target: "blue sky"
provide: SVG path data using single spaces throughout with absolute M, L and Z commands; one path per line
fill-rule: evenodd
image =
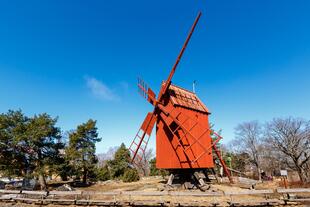
M 266 0 L 258 0 L 160 1 L 63 1 L 59 0 L 41 1 L 13 1 L 5 0 L 0 2 L 0 112 L 5 112 L 9 109 L 21 109 L 28 115 L 45 112 L 60 118 L 58 124 L 64 131 L 72 129 L 89 118 L 97 119 L 102 142 L 97 145 L 97 151 L 102 152 L 122 142 L 129 144 L 139 127 L 146 113 L 153 108 L 137 93 L 136 78 L 140 75 L 157 93 L 160 83 L 167 77 L 191 25 L 199 10 L 203 12 L 201 19 L 173 79 L 173 83 L 191 89 L 192 81 L 197 80 L 196 92 L 213 114 L 209 117 L 217 129 L 221 128 L 226 143 L 234 137 L 234 129 L 238 123 L 257 119 L 263 123 L 273 118 L 290 116 L 310 118 L 310 1 Z M 154 148 L 154 136 L 150 145 Z

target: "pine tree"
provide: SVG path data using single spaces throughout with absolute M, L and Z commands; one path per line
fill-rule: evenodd
M 113 160 L 108 161 L 108 166 L 110 167 L 111 177 L 114 178 L 121 178 L 124 174 L 129 165 L 130 161 L 130 153 L 128 149 L 126 147 L 124 143 L 122 143 L 118 150 L 116 152 Z
M 0 170 L 2 175 L 15 176 L 21 176 L 26 174 L 28 167 L 26 156 L 26 149 L 21 146 L 19 142 L 22 138 L 26 130 L 27 126 L 28 118 L 23 114 L 21 110 L 15 111 L 10 110 L 6 113 L 0 114 Z
M 57 159 L 59 159 L 59 152 L 64 146 L 60 140 L 61 136 L 61 132 L 59 128 L 55 126 L 58 118 L 52 118 L 46 113 L 30 118 L 27 125 L 27 129 L 24 135 L 20 141 L 19 139 L 21 145 L 26 149 L 28 156 L 27 155 L 28 162 L 34 167 L 33 172 L 38 176 L 40 184 L 42 189 L 46 190 L 47 188 L 45 179 L 45 175 L 47 171 L 51 169 Z
M 163 176 L 163 177 L 167 175 L 168 175 L 168 171 L 164 170 L 165 169 L 160 169 L 156 168 L 156 158 L 154 158 L 149 161 L 150 169 L 150 175 L 153 176 Z
M 140 178 L 139 174 L 136 168 L 131 168 L 133 169 L 126 169 L 123 176 L 122 175 L 122 180 L 125 182 L 134 182 L 139 180 Z
M 111 178 L 110 171 L 111 170 L 109 170 L 107 165 L 103 166 L 105 167 L 98 167 L 97 169 L 96 176 L 97 180 L 101 181 L 105 181 L 110 179 Z
M 140 179 L 139 173 L 138 173 L 137 169 L 131 167 L 130 158 L 130 152 L 126 147 L 124 143 L 123 142 L 116 152 L 114 156 L 114 159 L 108 161 L 108 165 L 110 170 L 111 177 L 114 178 L 123 180 L 125 182 L 131 182 L 136 181 Z
M 77 176 L 82 175 L 83 183 L 86 184 L 89 173 L 94 170 L 95 165 L 98 160 L 95 154 L 96 149 L 95 144 L 102 140 L 98 136 L 96 124 L 96 121 L 90 119 L 85 123 L 79 125 L 75 131 L 69 134 L 69 145 L 66 150 L 66 156 L 75 170 Z
M 0 164 L 4 167 L 2 172 L 9 174 L 11 176 L 17 175 L 18 176 L 32 177 L 34 176 L 38 177 L 42 189 L 46 189 L 45 175 L 48 170 L 52 168 L 53 165 L 59 156 L 59 150 L 63 148 L 63 145 L 60 141 L 60 129 L 55 126 L 58 118 L 52 118 L 47 114 L 41 114 L 30 118 L 26 116 L 20 111 L 9 111 L 5 114 L 0 114 Z

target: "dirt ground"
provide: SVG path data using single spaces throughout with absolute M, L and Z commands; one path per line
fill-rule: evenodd
M 86 187 L 76 188 L 76 190 L 87 191 L 146 191 L 144 192 L 151 191 L 163 191 L 165 188 L 166 179 L 159 176 L 154 176 L 152 177 L 143 177 L 140 181 L 129 183 L 125 183 L 121 181 L 110 180 L 103 182 L 99 182 L 93 185 Z M 248 184 L 247 185 L 243 184 L 237 182 L 231 186 L 229 183 L 213 184 L 212 183 L 210 191 L 214 192 L 218 191 L 225 192 L 232 192 L 230 191 L 239 192 L 246 191 L 252 186 Z M 267 181 L 265 182 L 259 183 L 255 185 L 255 189 L 275 189 L 279 187 L 278 181 Z M 186 190 L 182 188 L 171 189 L 171 190 L 178 191 L 201 191 L 199 190 Z
M 157 176 L 155 177 L 143 177 L 140 181 L 129 183 L 125 183 L 121 181 L 110 180 L 103 182 L 99 182 L 95 184 L 88 187 L 76 188 L 77 190 L 90 191 L 158 191 L 162 189 L 164 189 L 164 183 L 167 181 L 161 177 Z
M 125 183 L 121 181 L 110 181 L 101 182 L 91 186 L 84 188 L 76 188 L 76 190 L 87 191 L 94 191 L 98 192 L 111 191 L 140 191 L 147 192 L 162 191 L 167 190 L 165 187 L 166 180 L 161 177 L 143 177 L 140 181 L 131 183 Z M 240 199 L 251 200 L 258 200 L 262 198 L 261 196 L 251 196 L 246 195 L 242 196 L 238 196 L 238 198 L 234 198 L 227 196 L 215 197 L 217 196 L 205 197 L 194 197 L 174 196 L 176 197 L 168 196 L 155 197 L 149 196 L 132 196 L 129 198 L 125 196 L 117 199 L 126 200 L 130 199 L 135 200 L 153 200 L 160 199 L 165 201 L 174 202 L 181 202 L 202 203 L 214 203 L 216 202 L 224 205 L 233 199 L 236 200 Z M 227 183 L 226 184 L 212 184 L 210 189 L 206 192 L 237 192 L 248 191 L 251 185 L 247 185 L 246 189 L 243 184 L 241 188 L 237 184 L 231 185 Z M 277 185 L 269 183 L 263 183 L 258 185 L 259 189 L 270 189 L 270 187 L 276 188 Z M 194 190 L 186 190 L 182 188 L 175 188 L 173 189 L 169 189 L 170 191 L 185 192 L 202 192 L 198 189 Z M 103 197 L 99 195 L 92 195 L 92 199 L 105 199 L 108 197 Z

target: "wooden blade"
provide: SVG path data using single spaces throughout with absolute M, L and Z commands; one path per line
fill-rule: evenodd
M 153 91 L 143 80 L 138 78 L 138 85 L 139 93 L 145 98 L 153 105 L 155 105 L 156 101 L 156 95 Z
M 153 113 L 149 112 L 146 117 L 143 123 L 142 122 L 141 128 L 146 134 L 150 136 L 153 128 L 156 121 L 156 117 Z
M 164 85 L 161 91 L 160 92 L 158 99 L 159 102 L 163 94 L 165 94 L 171 83 L 172 78 L 179 63 L 185 50 L 190 39 L 199 20 L 201 15 L 201 12 L 199 12 L 199 13 L 195 20 L 187 37 L 179 54 L 174 65 L 173 66 L 171 71 L 169 75 L 167 80 L 166 80 Z
M 134 162 L 136 158 L 138 158 L 138 162 L 141 162 L 147 146 L 149 138 L 156 122 L 157 118 L 157 117 L 154 113 L 150 112 L 149 112 L 145 118 L 139 130 L 131 144 L 129 148 L 132 154 L 132 157 L 131 162 Z M 147 137 L 146 141 L 145 138 L 145 137 Z
M 156 101 L 156 95 L 153 91 L 153 89 L 152 91 L 149 87 L 148 90 L 148 96 L 147 100 L 153 105 L 155 105 Z
M 214 151 L 216 154 L 221 164 L 226 175 L 229 179 L 230 183 L 233 184 L 233 180 L 227 166 L 226 166 L 225 162 L 222 157 L 220 151 L 217 149 L 216 144 L 216 142 L 214 145 L 214 141 L 212 145 Z M 219 140 L 221 137 L 217 134 L 215 133 L 216 137 L 217 135 Z

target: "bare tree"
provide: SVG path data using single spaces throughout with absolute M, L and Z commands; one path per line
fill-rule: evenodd
M 305 182 L 307 179 L 307 175 L 309 172 L 308 165 L 310 158 L 310 122 L 302 119 L 295 118 L 291 118 L 281 119 L 279 118 L 274 120 L 267 124 L 266 129 L 266 139 L 267 143 L 271 144 L 274 148 L 280 151 L 284 155 L 283 160 L 289 168 L 297 171 L 300 178 L 301 182 Z
M 104 153 L 97 154 L 98 162 L 98 167 L 104 167 L 107 163 L 108 160 L 110 160 L 114 159 L 115 152 L 118 150 L 119 146 L 115 146 L 113 147 L 109 147 L 109 149 Z
M 150 171 L 150 167 L 149 162 L 154 156 L 153 150 L 154 149 L 150 148 L 146 150 L 143 156 L 143 159 L 140 164 L 141 164 L 139 171 L 145 176 L 149 175 Z
M 280 169 L 283 169 L 285 165 L 286 166 L 282 159 L 281 159 L 283 156 L 284 155 L 267 142 L 264 142 L 265 140 L 265 138 L 263 142 L 262 145 L 261 156 L 260 163 L 262 170 L 263 168 L 265 172 L 273 176 L 275 175 L 279 175 L 280 173 Z
M 238 151 L 247 153 L 250 157 L 250 162 L 256 167 L 259 180 L 261 180 L 261 160 L 260 162 L 262 150 L 261 152 L 262 134 L 262 128 L 260 124 L 256 121 L 252 121 L 250 122 L 245 122 L 241 124 L 238 125 L 235 129 L 235 138 L 233 142 L 234 148 Z

